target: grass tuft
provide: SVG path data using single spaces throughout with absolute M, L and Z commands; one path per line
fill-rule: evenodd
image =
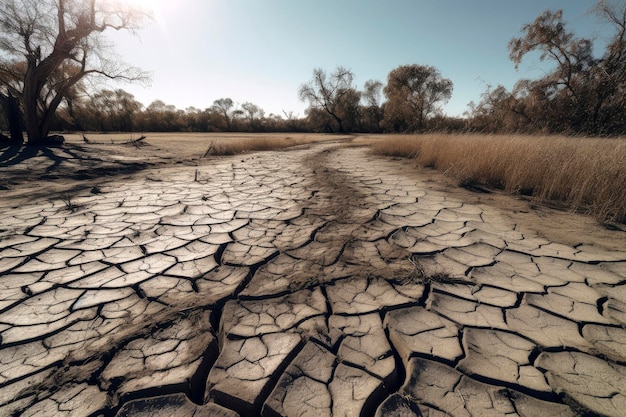
M 458 135 L 431 134 L 404 136 L 383 136 L 372 145 L 372 151 L 376 154 L 415 159 L 419 165 L 438 169 L 468 188 L 487 187 L 506 190 L 511 193 L 531 196 L 540 201 L 551 202 L 570 209 L 590 214 L 604 222 L 626 223 L 626 139 L 558 137 L 554 136 L 502 135 Z
M 65 204 L 66 209 L 72 213 L 73 213 L 82 207 L 80 205 L 75 203 L 72 196 L 68 194 L 63 194 L 61 197 L 62 202 Z

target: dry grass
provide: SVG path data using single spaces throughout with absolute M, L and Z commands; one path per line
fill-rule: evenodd
M 262 151 L 277 150 L 299 145 L 317 142 L 321 139 L 314 137 L 302 137 L 294 138 L 290 136 L 282 137 L 259 136 L 257 137 L 242 138 L 226 141 L 219 141 L 211 142 L 204 156 L 215 155 L 225 156 L 228 155 L 234 155 L 254 151 Z
M 146 139 L 140 143 L 159 149 L 145 150 L 145 152 L 151 152 L 159 150 L 166 152 L 169 157 L 185 160 L 199 158 L 205 155 L 231 155 L 254 151 L 282 149 L 292 146 L 301 145 L 314 142 L 344 140 L 348 138 L 335 135 L 303 133 L 228 133 L 179 133 L 144 132 Z M 87 132 L 86 135 L 93 145 L 97 146 L 106 145 L 114 145 L 117 150 L 117 145 L 122 145 L 132 139 L 140 137 L 141 133 L 107 133 Z M 84 142 L 81 133 L 68 134 L 64 133 L 67 143 L 82 146 Z M 206 153 L 212 147 L 211 152 Z
M 541 201 L 556 203 L 561 206 L 591 214 L 602 221 L 626 223 L 626 140 L 620 139 L 558 137 L 554 136 L 454 135 L 430 135 L 390 136 L 379 137 L 371 146 L 375 154 L 415 158 L 420 166 L 435 168 L 454 178 L 463 186 L 481 185 L 505 190 L 509 192 L 531 196 Z

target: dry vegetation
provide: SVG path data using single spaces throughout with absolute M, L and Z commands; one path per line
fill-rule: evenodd
M 255 137 L 249 137 L 226 141 L 212 141 L 209 146 L 204 156 L 215 155 L 234 155 L 254 151 L 265 151 L 282 149 L 294 146 L 307 144 L 320 141 L 319 135 L 315 136 L 313 135 L 309 137 L 305 136 L 295 137 L 288 136 L 284 137 L 280 136 L 258 135 Z
M 545 202 L 552 202 L 567 208 L 588 213 L 602 221 L 626 223 L 626 143 L 625 139 L 579 138 L 547 136 L 461 135 L 428 134 L 430 135 L 391 136 L 378 137 L 372 147 L 374 154 L 414 158 L 420 166 L 435 168 L 458 181 L 460 186 L 486 186 L 532 197 Z
M 147 138 L 140 143 L 144 145 L 149 145 L 168 152 L 171 157 L 177 157 L 181 159 L 190 159 L 206 156 L 234 155 L 248 152 L 284 149 L 289 147 L 323 141 L 335 141 L 351 137 L 324 134 L 296 133 L 285 134 L 279 133 L 183 133 L 179 132 L 171 133 L 154 132 L 138 133 L 97 133 L 93 132 L 85 134 L 91 145 L 118 145 L 127 144 L 143 135 Z M 84 144 L 83 134 L 63 134 L 68 143 L 82 145 Z
M 317 134 L 199 133 L 148 133 L 145 143 L 156 147 L 181 160 L 194 159 L 214 155 L 233 155 L 253 151 L 274 150 L 323 141 L 351 142 L 355 146 L 372 145 L 373 153 L 415 159 L 420 166 L 437 169 L 467 188 L 485 187 L 505 190 L 510 193 L 530 196 L 537 201 L 548 202 L 561 207 L 590 214 L 604 222 L 626 223 L 626 139 L 619 139 L 516 135 L 461 135 L 439 134 L 411 135 L 364 135 L 359 137 Z M 91 143 L 122 144 L 134 136 L 130 134 L 90 134 Z M 65 135 L 69 142 L 78 144 L 83 142 L 82 135 Z

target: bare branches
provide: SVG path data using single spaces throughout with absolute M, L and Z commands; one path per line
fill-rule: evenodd
M 626 57 L 626 2 L 619 7 L 606 0 L 600 0 L 594 10 L 599 17 L 615 27 L 616 34 L 612 41 L 607 47 L 607 52 L 604 59 L 608 67 L 621 67 L 626 70 L 624 60 Z
M 338 126 L 339 132 L 344 133 L 344 128 L 343 121 L 345 113 L 349 106 L 346 99 L 351 96 L 355 97 L 357 93 L 352 84 L 354 75 L 348 68 L 338 66 L 328 79 L 326 72 L 320 68 L 314 69 L 312 80 L 305 84 L 301 85 L 298 93 L 301 100 L 309 102 L 311 108 L 316 109 L 321 109 L 329 115 L 337 122 Z M 345 114 L 350 118 L 351 114 Z M 359 95 L 357 102 L 361 99 Z
M 593 10 L 609 27 L 613 26 L 615 34 L 602 57 L 597 58 L 592 55 L 593 44 L 592 40 L 577 37 L 571 32 L 567 31 L 561 9 L 555 12 L 547 10 L 537 17 L 533 23 L 522 26 L 523 37 L 511 39 L 508 45 L 511 59 L 517 68 L 525 55 L 533 50 L 541 53 L 540 58 L 553 61 L 556 65 L 555 69 L 542 78 L 526 85 L 527 95 L 531 98 L 524 100 L 527 108 L 533 109 L 537 120 L 545 120 L 545 126 L 566 126 L 576 132 L 603 132 L 613 130 L 615 126 L 622 125 L 617 130 L 623 130 L 623 109 L 626 104 L 626 99 L 623 93 L 626 83 L 626 2 L 600 0 Z
M 101 36 L 107 29 L 135 31 L 144 25 L 151 16 L 145 11 L 122 2 L 89 0 L 6 0 L 0 13 L 0 50 L 4 51 L 7 58 L 0 63 L 0 91 L 5 90 L 16 94 L 23 104 L 29 141 L 38 142 L 46 137 L 51 120 L 63 98 L 76 84 L 86 77 L 99 77 L 127 81 L 145 81 L 150 77 L 147 73 L 125 64 L 113 54 L 111 45 L 102 40 Z
M 363 96 L 368 106 L 373 107 L 379 107 L 381 99 L 381 93 L 383 86 L 382 82 L 375 80 L 369 80 L 365 82 Z

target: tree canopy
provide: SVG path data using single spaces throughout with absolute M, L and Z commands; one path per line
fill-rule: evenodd
M 14 100 L 18 101 L 22 112 L 29 143 L 42 143 L 47 137 L 56 112 L 65 97 L 86 77 L 99 77 L 129 81 L 146 80 L 146 74 L 137 68 L 126 65 L 115 56 L 111 46 L 102 35 L 106 30 L 137 30 L 145 24 L 148 14 L 138 8 L 123 2 L 88 0 L 4 0 L 0 12 L 0 51 L 4 58 L 0 63 L 0 101 L 9 117 L 9 123 L 15 123 L 14 110 L 8 105 Z
M 308 101 L 312 110 L 321 110 L 330 116 L 337 125 L 337 131 L 341 133 L 352 130 L 345 125 L 347 119 L 354 119 L 354 114 L 353 110 L 360 100 L 360 96 L 352 84 L 354 75 L 349 69 L 339 66 L 328 76 L 324 70 L 320 68 L 316 68 L 313 72 L 313 78 L 307 83 L 302 85 L 299 90 L 299 96 L 302 101 Z M 329 123 L 328 126 L 332 132 L 334 130 Z M 319 115 L 319 112 L 312 112 Z
M 451 80 L 442 77 L 438 70 L 434 66 L 415 65 L 402 65 L 389 72 L 387 86 L 383 89 L 388 101 L 385 108 L 385 118 L 383 122 L 387 127 L 396 131 L 415 131 L 423 129 L 427 117 L 436 113 L 440 110 L 439 105 L 448 101 L 452 94 L 453 84 Z
M 614 33 L 602 55 L 594 58 L 593 52 L 594 42 L 590 39 L 577 37 L 574 33 L 567 30 L 562 10 L 553 11 L 547 10 L 538 16 L 532 23 L 524 25 L 522 29 L 522 37 L 512 39 L 508 45 L 511 60 L 517 66 L 530 51 L 540 51 L 540 59 L 553 61 L 556 69 L 536 81 L 521 80 L 515 88 L 515 97 L 519 101 L 518 108 L 523 109 L 523 115 L 532 122 L 552 131 L 569 131 L 595 134 L 611 133 L 621 129 L 623 133 L 626 123 L 626 1 L 621 6 L 605 1 L 599 1 L 594 10 L 597 15 L 607 26 L 614 28 Z

